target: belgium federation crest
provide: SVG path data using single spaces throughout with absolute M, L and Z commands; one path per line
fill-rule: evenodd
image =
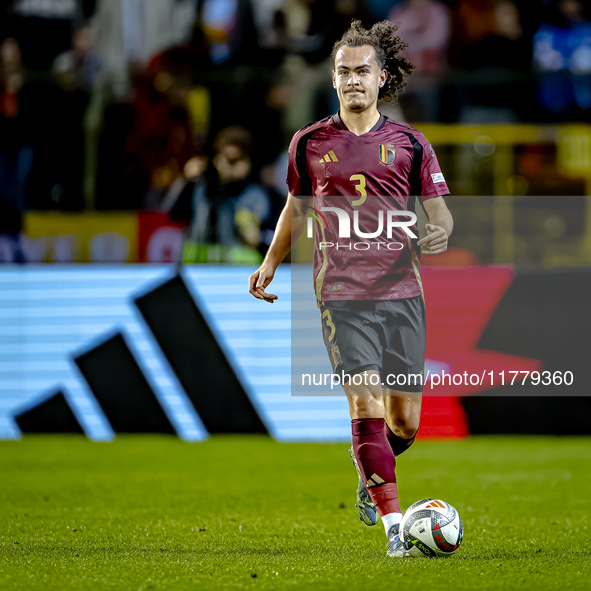
M 395 146 L 390 144 L 386 145 L 383 144 L 379 145 L 380 157 L 380 161 L 384 164 L 389 165 L 393 163 L 395 158 Z

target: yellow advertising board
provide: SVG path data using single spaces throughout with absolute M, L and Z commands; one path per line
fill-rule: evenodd
M 69 263 L 74 262 L 131 263 L 138 262 L 138 212 L 76 212 L 30 211 L 24 214 L 22 245 L 27 262 L 46 262 Z
M 591 126 L 579 125 L 566 125 L 561 127 L 558 135 L 557 150 L 557 162 L 560 173 L 568 177 L 582 177 L 587 178 L 591 176 Z

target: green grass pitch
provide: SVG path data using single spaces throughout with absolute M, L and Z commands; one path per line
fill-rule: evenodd
M 463 518 L 465 538 L 458 552 L 450 559 L 388 559 L 385 555 L 385 535 L 381 523 L 370 529 L 360 523 L 354 504 L 356 477 L 345 444 L 283 444 L 264 437 L 213 437 L 206 442 L 190 444 L 169 436 L 121 436 L 111 443 L 94 443 L 78 436 L 25 436 L 21 442 L 0 442 L 0 590 L 22 590 L 299 589 L 467 589 L 591 589 L 591 535 L 589 516 L 591 484 L 591 438 L 474 437 L 458 442 L 419 442 L 398 460 L 400 496 L 404 507 L 424 497 L 439 497 L 453 504 Z

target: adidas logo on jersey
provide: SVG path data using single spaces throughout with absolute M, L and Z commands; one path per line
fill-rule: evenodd
M 320 159 L 319 163 L 332 162 L 337 162 L 338 160 L 333 150 L 329 150 L 331 151 L 323 157 L 325 158 Z

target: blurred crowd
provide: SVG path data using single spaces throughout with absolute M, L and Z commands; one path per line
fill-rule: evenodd
M 20 261 L 19 238 L 23 211 L 28 209 L 77 211 L 104 210 L 152 210 L 188 226 L 184 238 L 194 246 L 185 253 L 193 261 L 223 261 L 247 253 L 264 254 L 285 199 L 286 148 L 293 133 L 307 123 L 335 112 L 338 108 L 330 77 L 330 51 L 353 17 L 367 25 L 386 18 L 399 24 L 399 35 L 408 43 L 407 56 L 416 68 L 399 102 L 384 109 L 389 116 L 412 123 L 429 122 L 493 123 L 591 121 L 591 28 L 589 4 L 576 0 L 166 0 L 10 0 L 0 5 L 0 230 L 0 261 L 3 248 L 12 248 L 13 260 Z

